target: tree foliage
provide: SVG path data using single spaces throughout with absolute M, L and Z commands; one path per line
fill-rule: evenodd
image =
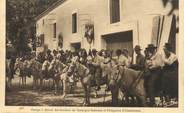
M 17 51 L 17 53 L 21 54 L 21 53 L 23 54 L 30 51 L 31 49 L 28 45 L 28 43 L 32 42 L 33 48 L 35 48 L 35 26 L 35 17 L 45 10 L 52 4 L 59 0 L 7 0 L 6 7 L 6 33 L 7 40 L 11 41 L 11 42 Z

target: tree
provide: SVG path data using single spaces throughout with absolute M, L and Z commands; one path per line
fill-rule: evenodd
M 28 52 L 32 50 L 31 49 L 28 45 L 28 43 L 32 43 L 33 45 L 33 49 L 35 49 L 35 27 L 35 17 L 45 10 L 52 4 L 59 0 L 7 0 L 6 7 L 6 37 L 8 41 L 9 39 L 19 54 L 23 53 L 23 54 Z

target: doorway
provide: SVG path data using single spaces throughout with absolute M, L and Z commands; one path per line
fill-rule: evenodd
M 114 51 L 113 52 L 113 56 L 114 56 L 117 49 L 121 49 L 121 51 L 124 47 L 125 48 L 129 51 L 129 55 L 132 56 L 133 54 L 133 31 L 131 30 L 132 31 L 128 31 L 116 33 L 105 35 L 102 37 L 105 39 L 106 45 L 106 49 Z

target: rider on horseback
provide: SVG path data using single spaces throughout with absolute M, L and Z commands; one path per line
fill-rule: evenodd
M 51 50 L 49 49 L 48 48 L 47 53 L 45 56 L 45 59 L 49 61 L 50 63 L 53 59 L 53 56 L 51 54 Z
M 94 73 L 95 79 L 97 86 L 96 90 L 100 90 L 101 89 L 100 85 L 100 81 L 102 72 L 100 65 L 103 60 L 103 59 L 104 58 L 99 55 L 98 54 L 96 49 L 93 49 L 92 52 L 92 59 L 93 59 L 91 63 L 95 68 L 95 72 Z

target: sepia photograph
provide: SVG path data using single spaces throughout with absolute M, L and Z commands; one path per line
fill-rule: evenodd
M 168 108 L 179 108 L 179 45 L 179 0 L 6 0 L 6 33 L 5 38 L 6 42 L 5 71 L 5 106 L 39 106 L 43 107 L 52 106 L 58 107 L 62 106 L 75 107 L 123 107 Z

